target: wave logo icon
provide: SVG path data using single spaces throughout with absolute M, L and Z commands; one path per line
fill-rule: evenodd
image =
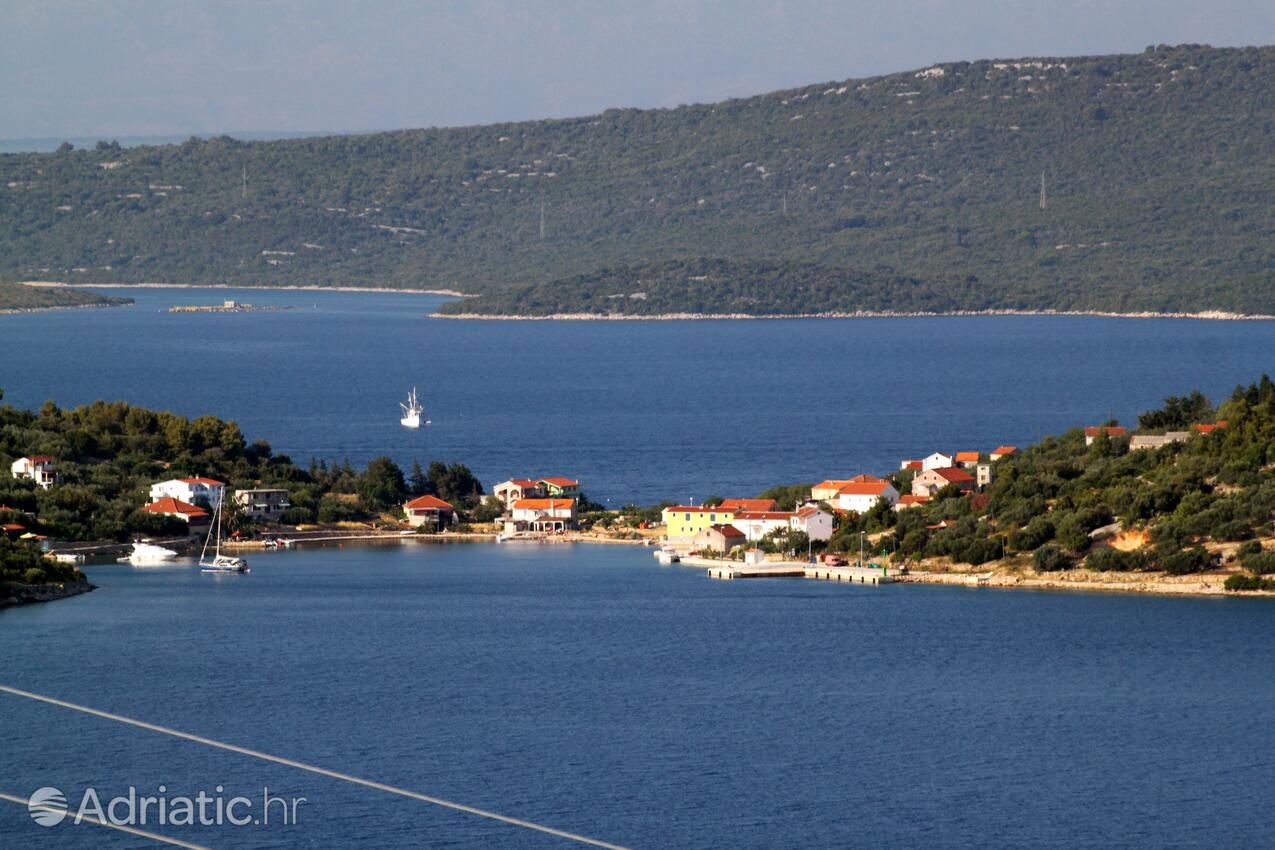
M 61 789 L 46 786 L 38 789 L 29 796 L 28 803 L 28 810 L 31 817 L 39 826 L 52 827 L 61 823 L 67 815 L 67 801 Z

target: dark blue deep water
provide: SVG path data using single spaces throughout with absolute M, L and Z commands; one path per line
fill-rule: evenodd
M 0 383 L 10 404 L 36 408 L 49 398 L 66 407 L 104 397 L 195 415 L 209 413 L 238 420 L 249 439 L 263 438 L 296 459 L 348 457 L 357 464 L 387 452 L 405 464 L 437 458 L 465 462 L 488 485 L 512 476 L 562 474 L 580 478 L 589 496 L 612 504 L 754 494 L 772 484 L 895 469 L 900 458 L 922 456 L 934 450 L 986 450 L 1113 417 L 1128 420 L 1168 396 L 1199 388 L 1215 399 L 1275 368 L 1275 323 L 1061 317 L 971 317 L 902 319 L 657 322 L 461 322 L 424 319 L 443 299 L 423 295 L 214 290 L 124 290 L 139 302 L 130 308 L 0 316 Z M 170 305 L 219 303 L 223 298 L 296 307 L 288 312 L 231 315 L 166 313 Z M 415 383 L 435 424 L 416 433 L 399 427 L 397 403 Z
M 217 579 L 185 566 L 141 570 L 112 565 L 87 568 L 101 590 L 70 600 L 0 612 L 4 683 L 640 848 L 1206 848 L 1275 846 L 1270 808 L 1275 751 L 1269 725 L 1275 690 L 1275 609 L 1261 600 L 1162 598 L 906 586 L 863 587 L 798 580 L 712 581 L 696 569 L 658 567 L 646 549 L 581 545 L 424 544 L 257 554 L 252 576 Z M 160 829 L 212 847 L 558 848 L 565 842 L 0 693 L 0 790 L 24 797 L 39 786 L 60 787 L 76 804 L 87 786 L 104 797 L 166 785 L 172 794 L 209 791 L 306 797 L 296 826 Z M 90 826 L 36 827 L 21 806 L 0 802 L 0 848 L 156 847 Z

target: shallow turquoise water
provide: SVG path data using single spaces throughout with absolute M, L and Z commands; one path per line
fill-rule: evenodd
M 1275 845 L 1269 807 L 1275 745 L 1267 731 L 1275 688 L 1275 608 L 1259 600 L 1155 598 L 913 586 L 855 587 L 801 580 L 710 581 L 698 569 L 658 567 L 646 549 L 581 545 L 419 545 L 259 553 L 249 577 L 210 577 L 186 567 L 139 570 L 113 565 L 88 568 L 101 589 L 87 596 L 0 613 L 5 650 L 0 682 L 641 848 L 1042 847 L 1255 847 Z M 0 790 L 24 796 L 42 785 L 61 787 L 74 801 L 90 785 L 110 794 L 165 785 L 191 793 L 220 784 L 233 793 L 305 796 L 298 826 L 160 830 L 215 847 L 566 847 L 554 839 L 0 694 L 4 740 Z M 155 847 L 91 827 L 38 828 L 18 805 L 0 804 L 0 847 Z

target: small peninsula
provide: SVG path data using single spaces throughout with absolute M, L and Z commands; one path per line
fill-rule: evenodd
M 8 282 L 0 282 L 0 313 L 11 313 L 73 308 L 120 306 L 134 303 L 131 298 L 106 295 L 72 288 L 34 286 Z

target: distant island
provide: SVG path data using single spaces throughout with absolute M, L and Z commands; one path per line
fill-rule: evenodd
M 0 281 L 0 313 L 34 311 L 67 308 L 116 306 L 134 303 L 131 298 L 104 295 L 65 287 L 37 287 Z
M 1010 311 L 1275 315 L 1275 267 L 1268 247 L 1275 235 L 1275 178 L 1265 117 L 1275 111 L 1275 47 L 1220 49 L 1197 45 L 1158 46 L 1139 54 L 946 62 L 898 74 L 823 83 L 724 102 L 648 110 L 616 109 L 583 118 L 254 142 L 222 137 L 125 149 L 105 139 L 91 148 L 0 155 L 0 279 L 95 283 L 361 287 L 455 291 L 481 296 L 443 309 L 444 315 L 650 314 L 807 315 L 814 313 Z

